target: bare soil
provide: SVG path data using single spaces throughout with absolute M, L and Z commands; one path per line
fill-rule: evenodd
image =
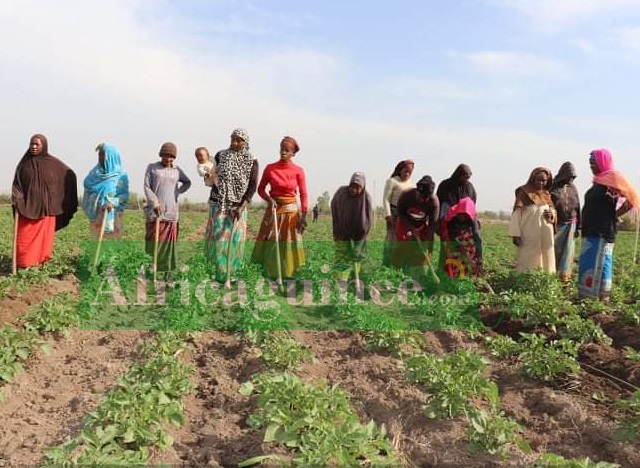
M 519 374 L 517 362 L 501 361 L 491 365 L 488 373 L 499 385 L 505 414 L 516 419 L 525 429 L 524 436 L 535 452 L 527 456 L 514 447 L 506 461 L 491 455 L 473 455 L 468 451 L 465 439 L 466 423 L 462 420 L 431 420 L 423 412 L 427 396 L 420 387 L 407 382 L 400 360 L 388 355 L 367 350 L 359 333 L 342 331 L 295 331 L 295 338 L 316 354 L 317 362 L 305 364 L 297 374 L 308 380 L 326 380 L 345 389 L 364 423 L 372 419 L 387 427 L 390 440 L 406 466 L 427 467 L 496 467 L 529 466 L 543 452 L 553 452 L 564 456 L 616 462 L 625 467 L 640 467 L 640 444 L 614 442 L 612 433 L 622 415 L 615 407 L 615 401 L 629 396 L 634 386 L 640 386 L 640 366 L 626 358 L 621 346 L 638 347 L 637 336 L 623 324 L 602 319 L 603 326 L 614 341 L 613 346 L 593 345 L 584 346 L 579 357 L 584 366 L 581 374 L 546 383 L 530 380 Z M 45 447 L 56 445 L 77 434 L 85 415 L 96 407 L 103 396 L 138 357 L 135 350 L 138 342 L 148 336 L 149 332 L 131 331 L 104 332 L 73 330 L 69 338 L 52 335 L 46 337 L 54 350 L 49 356 L 38 354 L 26 362 L 26 371 L 4 387 L 6 402 L 0 406 L 0 466 L 32 465 L 41 462 Z M 151 463 L 190 467 L 231 467 L 248 458 L 277 450 L 262 443 L 265 431 L 248 428 L 247 418 L 255 409 L 255 399 L 239 395 L 240 386 L 263 367 L 254 349 L 232 332 L 209 331 L 198 334 L 182 358 L 194 366 L 194 391 L 184 398 L 185 426 L 170 428 L 175 441 L 171 449 L 153 455 Z M 57 292 L 78 290 L 73 281 L 53 280 L 45 285 L 32 286 L 25 294 L 5 297 L 0 303 L 2 323 L 17 323 L 30 306 Z M 440 354 L 462 348 L 479 348 L 463 332 L 434 331 L 425 333 L 430 352 Z M 518 323 L 506 321 L 489 333 L 515 334 L 523 329 Z

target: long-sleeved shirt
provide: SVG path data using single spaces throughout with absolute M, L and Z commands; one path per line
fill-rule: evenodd
M 175 166 L 171 168 L 163 166 L 161 162 L 148 164 L 144 178 L 144 191 L 147 202 L 145 209 L 145 214 L 147 221 L 154 221 L 156 217 L 154 210 L 155 207 L 160 206 L 162 210 L 160 218 L 164 221 L 178 221 L 179 215 L 178 195 L 186 192 L 191 187 L 191 182 L 187 175 L 179 167 Z
M 403 181 L 398 178 L 400 177 L 390 177 L 385 183 L 383 195 L 383 201 L 385 213 L 385 216 L 391 216 L 391 205 L 397 206 L 401 194 L 409 189 L 414 188 L 414 184 L 409 180 Z
M 267 202 L 270 197 L 295 197 L 298 191 L 300 196 L 301 210 L 304 214 L 308 212 L 308 196 L 305 173 L 302 167 L 298 166 L 291 162 L 285 162 L 280 161 L 266 165 L 264 172 L 258 186 L 258 195 Z M 270 186 L 269 194 L 267 194 L 266 185 Z

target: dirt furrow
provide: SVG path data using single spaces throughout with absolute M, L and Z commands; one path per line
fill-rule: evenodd
M 406 380 L 400 361 L 392 357 L 366 351 L 359 334 L 348 331 L 294 331 L 294 335 L 299 342 L 311 349 L 319 361 L 314 364 L 306 364 L 299 374 L 305 378 L 325 378 L 332 384 L 337 384 L 347 392 L 353 405 L 361 413 L 363 422 L 373 419 L 379 424 L 385 424 L 397 454 L 404 460 L 406 466 L 439 467 L 481 466 L 485 467 L 502 466 L 497 458 L 468 452 L 464 440 L 465 423 L 461 420 L 436 420 L 428 418 L 422 408 L 426 401 L 426 394 Z M 438 343 L 443 350 L 458 339 L 455 333 L 441 332 L 452 336 L 430 336 L 429 343 Z M 510 461 L 511 466 L 516 466 L 516 458 Z
M 50 278 L 46 283 L 30 285 L 24 292 L 14 290 L 8 291 L 0 301 L 0 326 L 7 324 L 16 323 L 20 317 L 26 313 L 30 307 L 39 303 L 61 292 L 69 292 L 77 295 L 78 287 L 76 277 L 69 277 L 65 279 Z
M 137 343 L 149 332 L 137 331 L 96 331 L 74 330 L 69 338 L 49 339 L 53 352 L 47 356 L 40 354 L 26 362 L 26 372 L 21 374 L 12 382 L 3 387 L 7 401 L 0 405 L 0 466 L 35 465 L 42 459 L 45 448 L 64 442 L 70 436 L 75 435 L 80 428 L 85 415 L 96 408 L 105 392 L 112 386 L 120 375 L 124 374 L 136 357 Z
M 255 431 L 248 428 L 246 424 L 247 417 L 254 409 L 251 399 L 239 394 L 240 385 L 249 379 L 252 374 L 261 369 L 259 358 L 251 352 L 251 348 L 239 340 L 235 334 L 228 332 L 209 331 L 201 333 L 195 340 L 192 350 L 183 357 L 189 360 L 197 367 L 194 379 L 196 390 L 185 398 L 185 425 L 181 428 L 170 428 L 175 443 L 171 449 L 155 455 L 150 461 L 149 465 L 170 464 L 174 466 L 195 467 L 237 466 L 240 461 L 262 453 L 261 444 L 264 435 L 263 431 Z

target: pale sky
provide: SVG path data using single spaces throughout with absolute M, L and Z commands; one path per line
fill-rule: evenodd
M 51 152 L 76 170 L 80 184 L 97 159 L 94 148 L 102 140 L 119 147 L 135 191 L 141 194 L 144 167 L 155 160 L 162 142 L 173 141 L 179 148 L 178 163 L 195 182 L 186 197 L 193 201 L 206 201 L 208 191 L 197 177 L 194 148 L 207 145 L 211 152 L 228 147 L 231 130 L 244 126 L 251 134 L 251 149 L 262 167 L 278 158 L 278 143 L 285 134 L 295 137 L 302 148 L 294 160 L 306 169 L 311 203 L 325 190 L 332 193 L 356 171 L 363 171 L 378 205 L 385 180 L 399 160 L 411 157 L 416 163 L 413 181 L 428 173 L 438 182 L 448 177 L 460 162 L 471 165 L 480 210 L 511 210 L 514 188 L 525 182 L 533 166 L 547 166 L 555 173 L 565 159 L 574 162 L 578 171 L 578 186 L 582 194 L 589 184 L 588 152 L 601 146 L 611 149 L 616 165 L 638 186 L 640 134 L 638 79 L 640 64 L 640 0 L 354 0 L 350 1 L 234 0 L 3 0 L 0 6 L 0 94 L 0 151 L 8 168 L 0 176 L 0 191 L 9 193 L 15 167 L 34 132 L 47 135 Z

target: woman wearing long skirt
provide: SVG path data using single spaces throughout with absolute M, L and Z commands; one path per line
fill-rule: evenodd
M 396 238 L 397 210 L 397 204 L 400 197 L 405 191 L 414 188 L 410 179 L 414 168 L 414 162 L 408 159 L 399 162 L 395 167 L 390 177 L 385 184 L 383 194 L 383 204 L 385 213 L 386 227 L 386 233 L 382 264 L 385 266 L 391 266 L 391 254 L 395 247 Z
M 331 208 L 333 235 L 335 250 L 336 276 L 342 279 L 347 279 L 355 265 L 365 260 L 368 254 L 367 243 L 367 237 L 369 233 L 373 216 L 373 207 L 370 194 L 366 190 L 366 179 L 364 173 L 356 172 L 352 176 L 348 185 L 340 187 L 334 195 L 331 201 Z
M 480 233 L 480 226 L 477 218 L 476 207 L 477 194 L 474 187 L 470 180 L 472 173 L 470 168 L 465 164 L 460 164 L 449 179 L 442 181 L 438 187 L 437 195 L 440 205 L 438 232 L 441 238 L 440 259 L 440 268 L 444 270 L 449 277 L 454 278 L 477 277 L 482 272 L 482 241 Z
M 396 238 L 395 247 L 391 254 L 391 263 L 394 268 L 401 269 L 417 280 L 422 277 L 426 267 L 430 264 L 433 252 L 434 236 L 437 226 L 437 221 L 439 210 L 439 202 L 434 193 L 435 185 L 431 177 L 427 175 L 420 179 L 415 188 L 404 192 L 398 200 L 398 220 L 396 226 Z
M 12 190 L 12 200 L 14 216 L 18 216 L 16 251 L 17 268 L 26 268 L 41 265 L 52 259 L 55 232 L 67 226 L 77 210 L 78 204 L 76 175 L 71 169 L 58 159 L 48 153 L 48 143 L 45 135 L 37 134 L 31 137 L 29 147 L 16 167 Z
M 541 269 L 550 273 L 555 273 L 554 233 L 556 215 L 549 190 L 552 182 L 551 170 L 543 167 L 537 167 L 532 171 L 526 184 L 517 188 L 515 192 L 515 202 L 509 226 L 509 234 L 517 248 L 517 258 L 516 271 L 522 272 L 532 269 Z
M 82 207 L 88 218 L 91 236 L 95 239 L 99 238 L 102 230 L 104 239 L 120 239 L 123 233 L 123 215 L 129 196 L 129 177 L 123 166 L 120 154 L 116 147 L 103 143 L 96 148 L 98 152 L 98 162 L 84 179 L 84 192 L 82 200 Z M 104 215 L 106 210 L 106 219 Z
M 247 207 L 256 191 L 259 170 L 257 161 L 249 150 L 249 134 L 245 129 L 237 128 L 231 133 L 229 149 L 218 151 L 214 157 L 218 177 L 211 189 L 209 201 L 209 216 L 205 236 L 205 254 L 215 266 L 215 279 L 220 282 L 225 282 L 228 276 L 230 281 L 236 281 L 235 275 L 244 265 L 247 219 Z
M 145 209 L 146 225 L 145 241 L 147 254 L 154 255 L 156 246 L 156 220 L 158 220 L 158 258 L 157 271 L 165 272 L 174 270 L 177 265 L 176 245 L 179 234 L 179 211 L 178 196 L 186 192 L 191 187 L 191 181 L 183 171 L 174 162 L 177 155 L 176 145 L 170 142 L 166 142 L 161 147 L 159 153 L 161 161 L 148 165 L 144 178 L 144 191 L 147 202 Z
M 596 298 L 607 300 L 612 289 L 613 275 L 613 253 L 615 240 L 617 233 L 617 219 L 631 209 L 636 210 L 640 205 L 640 201 L 636 190 L 622 173 L 614 169 L 612 154 L 605 148 L 593 150 L 590 154 L 589 164 L 593 174 L 593 186 L 586 192 L 582 214 L 582 245 L 579 259 L 578 292 L 579 298 Z
M 296 140 L 291 137 L 285 137 L 280 144 L 280 160 L 266 166 L 258 187 L 258 193 L 262 199 L 268 202 L 263 218 L 252 256 L 252 261 L 263 266 L 267 275 L 272 278 L 295 278 L 296 273 L 305 263 L 305 254 L 302 241 L 302 235 L 307 226 L 308 196 L 305 173 L 303 168 L 293 163 L 292 159 L 299 150 Z M 278 272 L 275 243 L 275 223 L 277 223 L 279 236 L 278 243 L 280 258 L 281 271 Z M 274 219 L 272 207 L 276 207 L 276 219 Z M 297 203 L 297 193 L 300 198 L 300 209 Z
M 572 162 L 564 162 L 560 168 L 552 183 L 550 191 L 553 203 L 557 213 L 557 232 L 554 240 L 555 250 L 556 269 L 562 282 L 568 282 L 572 274 L 575 250 L 574 243 L 574 238 L 579 236 L 580 228 L 580 201 L 577 189 L 573 182 L 576 177 L 576 172 Z

